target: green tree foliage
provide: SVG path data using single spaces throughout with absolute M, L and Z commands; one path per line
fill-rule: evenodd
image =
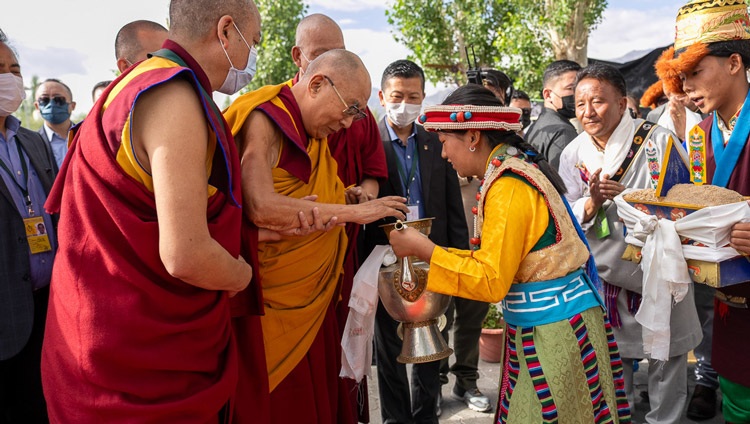
M 19 108 L 13 115 L 21 121 L 23 126 L 28 129 L 35 130 L 40 129 L 43 123 L 40 115 L 34 115 L 35 108 L 34 104 L 36 91 L 40 83 L 39 77 L 37 75 L 33 75 L 30 80 L 24 79 L 27 97 L 23 101 Z
M 261 15 L 262 39 L 258 49 L 258 59 L 257 72 L 252 82 L 248 85 L 248 89 L 253 90 L 265 85 L 281 83 L 293 77 L 298 70 L 291 58 L 291 50 L 295 43 L 295 33 L 297 25 L 307 11 L 307 6 L 300 0 L 255 0 Z
M 420 63 L 426 72 L 427 79 L 433 82 L 465 83 L 465 72 L 468 66 L 464 47 L 473 48 L 478 62 L 486 66 L 496 60 L 498 53 L 493 43 L 503 29 L 501 24 L 510 10 L 506 1 L 500 0 L 485 2 L 480 2 L 465 0 L 443 1 L 421 0 L 396 0 L 386 11 L 388 22 L 394 28 L 393 37 L 415 53 L 409 58 Z
M 480 66 L 501 69 L 510 75 L 516 86 L 532 93 L 538 93 L 541 89 L 541 78 L 544 69 L 552 60 L 566 58 L 585 64 L 588 34 L 600 21 L 607 4 L 607 0 L 490 0 L 483 2 L 464 0 L 395 0 L 386 14 L 396 40 L 413 51 L 412 59 L 424 66 L 428 80 L 432 82 L 464 83 L 467 64 L 464 47 L 473 48 Z

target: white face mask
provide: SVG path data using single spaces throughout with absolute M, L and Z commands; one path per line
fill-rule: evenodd
M 311 60 L 307 58 L 307 57 L 301 49 L 300 48 L 300 53 L 304 59 L 308 62 L 308 67 Z M 303 76 L 305 72 L 305 70 L 301 67 L 299 68 L 300 74 L 300 76 Z
M 247 42 L 235 23 L 233 23 L 243 41 L 249 50 L 249 55 L 246 68 L 242 70 L 236 69 L 233 65 L 231 60 L 227 52 L 221 44 L 222 49 L 229 60 L 230 66 L 227 76 L 223 84 L 217 91 L 228 95 L 232 95 L 238 92 L 244 87 L 248 85 L 252 80 L 256 72 L 257 56 L 257 50 L 254 45 L 251 47 Z
M 421 104 L 412 104 L 404 102 L 398 103 L 386 103 L 386 112 L 391 123 L 398 127 L 405 127 L 412 124 L 417 118 L 420 115 L 422 106 Z
M 26 97 L 22 77 L 9 73 L 0 74 L 0 116 L 8 116 L 15 112 L 20 106 L 22 102 Z

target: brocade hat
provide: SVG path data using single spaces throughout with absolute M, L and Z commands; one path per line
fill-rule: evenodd
M 518 131 L 522 129 L 520 118 L 522 113 L 521 109 L 512 107 L 486 106 L 462 105 L 437 105 L 424 108 L 424 114 L 419 117 L 418 122 L 428 131 L 434 132 L 442 130 L 487 130 Z
M 664 51 L 655 65 L 657 74 L 670 92 L 683 93 L 682 86 L 679 75 L 692 69 L 706 56 L 710 53 L 709 45 L 718 42 L 738 40 L 750 40 L 750 18 L 745 0 L 692 0 L 680 8 L 676 21 L 676 32 L 674 46 Z

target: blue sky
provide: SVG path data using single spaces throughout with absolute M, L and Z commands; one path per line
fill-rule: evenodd
M 97 81 L 112 79 L 115 66 L 113 47 L 115 34 L 124 23 L 139 19 L 148 19 L 162 23 L 166 22 L 169 0 L 128 0 L 122 3 L 109 0 L 38 0 L 33 2 L 34 11 L 30 12 L 28 6 L 18 5 L 0 16 L 0 27 L 7 33 L 18 52 L 24 76 L 29 80 L 33 74 L 43 78 L 59 78 L 70 85 L 78 105 L 76 112 L 87 112 L 91 105 L 90 90 Z M 604 59 L 618 58 L 634 50 L 647 50 L 669 44 L 673 40 L 676 12 L 686 0 L 610 0 L 602 22 L 589 38 L 589 56 Z M 308 0 L 309 13 L 326 13 L 342 25 L 348 48 L 361 56 L 376 84 L 383 69 L 391 62 L 406 57 L 408 50 L 394 41 L 384 13 L 388 0 Z M 223 99 L 217 94 L 217 102 L 222 103 Z

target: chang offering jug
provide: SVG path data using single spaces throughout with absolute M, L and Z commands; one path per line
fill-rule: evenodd
M 420 363 L 436 361 L 450 356 L 454 351 L 448 346 L 440 332 L 440 323 L 445 324 L 444 314 L 448 308 L 451 297 L 426 290 L 429 264 L 413 256 L 398 259 L 395 264 L 381 268 L 379 277 L 378 290 L 381 302 L 391 317 L 400 322 L 399 333 L 403 340 L 402 349 L 397 359 L 399 363 Z M 381 226 L 389 237 L 392 230 L 399 231 L 407 227 L 415 228 L 427 237 L 430 233 L 432 218 L 403 222 L 399 220 L 395 223 Z

